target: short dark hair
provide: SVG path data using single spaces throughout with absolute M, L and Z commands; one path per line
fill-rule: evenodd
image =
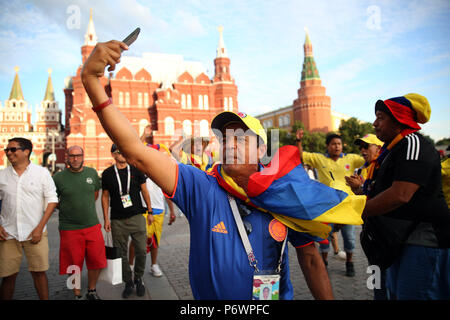
M 8 140 L 8 143 L 13 142 L 17 142 L 22 149 L 24 150 L 28 150 L 30 151 L 28 157 L 29 159 L 32 152 L 33 146 L 31 140 L 25 138 L 19 137 L 15 137 Z
M 342 142 L 342 137 L 339 135 L 335 133 L 329 133 L 328 135 L 327 133 L 326 140 L 326 145 L 329 145 L 332 140 L 336 138 L 340 139 Z

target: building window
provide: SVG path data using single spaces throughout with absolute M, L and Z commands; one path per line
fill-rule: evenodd
M 141 119 L 139 122 L 139 136 L 142 136 L 143 133 L 145 128 L 149 123 L 147 119 Z
M 207 120 L 204 119 L 200 121 L 200 136 L 203 137 L 209 137 L 209 124 Z
M 190 94 L 188 94 L 187 97 L 187 109 L 192 109 L 192 99 Z
M 233 111 L 233 98 L 231 97 L 229 97 L 229 111 Z
M 278 122 L 279 127 L 283 127 L 284 125 L 284 118 L 282 115 L 281 117 L 279 117 L 278 121 L 279 123 Z
M 187 95 L 183 94 L 181 96 L 181 107 L 182 109 L 186 109 L 186 96 Z
M 119 92 L 119 105 L 122 106 L 123 106 L 124 102 L 123 92 Z
M 145 92 L 144 95 L 144 105 L 145 107 L 149 107 L 149 96 L 147 92 Z
M 130 105 L 130 94 L 131 93 L 127 92 L 125 94 L 125 104 L 128 108 Z
M 201 110 L 203 110 L 204 105 L 203 104 L 203 97 L 204 96 L 200 95 L 198 97 L 198 108 Z
M 141 107 L 142 107 L 142 102 L 143 104 L 142 98 L 142 94 L 140 91 L 138 94 L 138 106 Z
M 229 111 L 228 106 L 228 99 L 226 96 L 224 99 L 224 109 L 225 111 Z
M 204 108 L 205 110 L 209 110 L 209 100 L 208 95 L 204 95 L 203 98 Z
M 191 136 L 192 134 L 192 122 L 189 120 L 184 120 L 182 125 L 183 127 L 183 135 L 186 136 Z
M 286 115 L 285 118 L 285 124 L 286 126 L 290 126 L 291 124 L 290 115 Z
M 170 136 L 174 135 L 174 119 L 171 117 L 166 117 L 164 121 L 165 131 L 165 135 L 169 135 Z

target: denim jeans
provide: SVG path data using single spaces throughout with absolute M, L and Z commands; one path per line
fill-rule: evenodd
M 341 231 L 344 242 L 344 251 L 349 253 L 353 253 L 355 246 L 355 226 L 353 225 L 342 225 Z M 329 243 L 327 244 L 320 244 L 319 247 L 319 251 L 322 252 L 329 252 L 330 250 L 330 245 Z M 328 239 L 331 243 L 331 232 L 328 238 Z M 333 227 L 332 232 L 334 231 L 334 225 L 329 225 Z
M 415 245 L 405 245 L 400 257 L 386 271 L 386 286 L 388 290 L 388 298 L 402 300 L 427 300 L 434 299 L 445 300 L 450 299 L 450 249 L 443 249 L 427 247 Z

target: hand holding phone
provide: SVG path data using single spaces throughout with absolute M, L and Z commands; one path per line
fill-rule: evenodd
M 129 35 L 121 42 L 123 42 L 128 46 L 130 46 L 137 38 L 140 32 L 140 28 L 138 27 Z M 123 49 L 120 50 L 123 52 Z

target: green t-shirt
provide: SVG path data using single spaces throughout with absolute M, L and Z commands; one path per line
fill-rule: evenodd
M 55 183 L 59 200 L 59 230 L 77 230 L 91 227 L 99 223 L 95 203 L 95 191 L 100 190 L 100 181 L 96 170 L 85 166 L 81 172 L 75 173 L 66 168 L 66 169 L 55 174 L 53 178 Z

